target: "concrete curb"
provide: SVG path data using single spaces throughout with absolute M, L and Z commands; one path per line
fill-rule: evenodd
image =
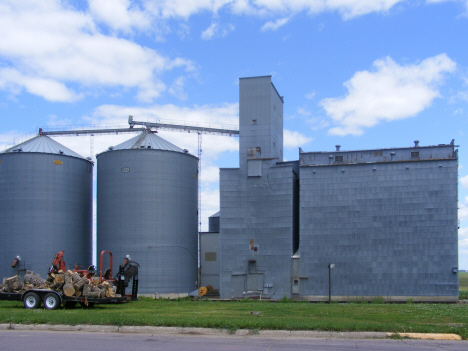
M 456 334 L 438 334 L 434 333 L 430 334 L 426 333 L 387 333 L 387 337 L 391 337 L 392 336 L 397 335 L 403 338 L 417 339 L 434 340 L 462 340 L 461 336 L 460 336 Z
M 394 335 L 398 335 L 403 338 L 438 340 L 462 340 L 461 336 L 454 334 L 435 334 L 403 333 L 369 332 L 338 332 L 316 331 L 299 331 L 277 330 L 255 330 L 241 329 L 234 331 L 230 331 L 226 329 L 195 328 L 175 327 L 130 326 L 87 325 L 77 325 L 73 326 L 69 325 L 31 324 L 0 324 L 0 330 L 52 331 L 76 332 L 117 333 L 167 335 L 189 335 L 212 336 L 239 337 L 284 338 L 325 339 L 384 339 Z

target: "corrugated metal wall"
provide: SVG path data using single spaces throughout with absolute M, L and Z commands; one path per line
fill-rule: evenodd
M 270 167 L 265 160 L 265 166 L 262 171 L 262 177 L 246 177 L 239 169 L 220 169 L 220 192 L 221 222 L 220 235 L 220 294 L 221 298 L 236 298 L 260 293 L 265 297 L 279 299 L 285 295 L 290 297 L 291 287 L 291 257 L 293 253 L 294 234 L 293 229 L 293 204 L 295 200 L 293 188 L 296 180 L 293 165 L 286 165 L 279 167 Z
M 219 291 L 220 287 L 219 280 L 220 267 L 219 254 L 219 233 L 211 232 L 205 233 L 200 233 L 200 260 L 201 270 L 200 277 L 200 286 L 205 286 L 211 285 L 215 291 Z
M 93 164 L 86 160 L 75 157 L 34 152 L 0 153 L 0 259 L 0 278 L 16 275 L 16 270 L 10 267 L 15 256 L 20 255 L 27 268 L 45 277 L 48 268 L 58 251 L 65 250 L 64 258 L 67 264 L 80 263 L 86 267 L 92 263 L 92 188 Z
M 334 263 L 336 267 L 332 271 L 332 296 L 449 296 L 458 297 L 458 275 L 451 270 L 458 266 L 457 233 L 457 159 L 424 161 L 396 162 L 340 166 L 300 167 L 300 224 L 301 242 L 300 246 L 302 274 L 310 278 L 301 282 L 301 295 L 328 296 L 328 263 Z
M 141 265 L 139 275 L 139 293 L 145 294 L 160 293 L 182 293 L 194 290 L 197 277 L 197 203 L 198 195 L 197 158 L 187 153 L 153 149 L 126 149 L 103 152 L 97 156 L 97 248 L 98 254 L 103 250 L 111 250 L 114 255 L 114 272 L 127 253 Z

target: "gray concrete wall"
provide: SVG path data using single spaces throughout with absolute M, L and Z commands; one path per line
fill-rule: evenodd
M 301 281 L 301 296 L 328 296 L 328 262 L 336 265 L 332 272 L 332 295 L 347 296 L 442 296 L 453 297 L 458 296 L 458 275 L 451 270 L 458 265 L 457 226 L 457 161 L 455 152 L 452 159 L 405 162 L 392 162 L 351 165 L 315 166 L 300 166 L 300 232 L 301 274 L 309 278 Z M 447 149 L 432 149 L 433 154 L 441 151 L 445 154 Z

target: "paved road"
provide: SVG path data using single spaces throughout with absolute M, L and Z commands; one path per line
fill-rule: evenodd
M 143 334 L 66 332 L 58 331 L 0 330 L 0 350 L 18 350 L 47 351 L 51 350 L 82 351 L 86 350 L 113 351 L 123 350 L 130 351 L 162 350 L 167 351 L 178 351 L 182 350 L 199 351 L 229 351 L 233 350 L 252 351 L 263 350 L 273 351 L 312 350 L 316 351 L 327 350 L 365 350 L 373 351 L 408 350 L 413 351 L 442 350 L 468 350 L 468 341 L 397 340 L 383 339 L 364 340 L 348 339 L 343 340 L 331 339 L 309 339 L 288 337 L 284 338 L 278 337 L 240 336 L 202 336 L 169 334 L 165 335 Z

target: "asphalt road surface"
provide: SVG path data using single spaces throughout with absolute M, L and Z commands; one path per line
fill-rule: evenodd
M 416 351 L 439 350 L 468 350 L 468 341 L 399 340 L 383 339 L 362 340 L 350 339 L 339 340 L 335 339 L 309 339 L 286 337 L 288 338 L 273 337 L 267 338 L 255 336 L 242 337 L 236 336 L 220 336 L 164 335 L 111 333 L 97 333 L 46 331 L 0 330 L 0 351 L 17 350 L 46 351 L 52 350 L 81 351 L 89 350 L 110 351 L 126 350 L 131 351 L 161 350 L 168 351 L 188 350 L 193 351 L 227 351 L 236 350 L 249 351 L 266 350 L 271 351 L 312 350 L 316 351 L 327 350 L 367 350 L 371 351 L 404 350 Z

